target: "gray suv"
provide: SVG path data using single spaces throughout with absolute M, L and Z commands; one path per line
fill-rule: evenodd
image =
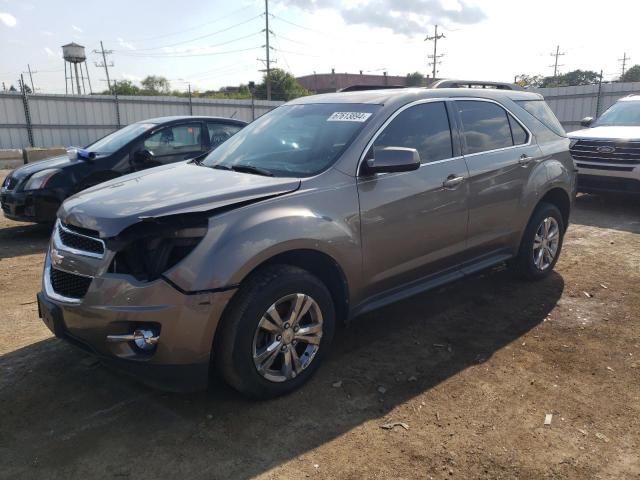
M 200 161 L 182 162 L 128 175 L 78 193 L 61 206 L 45 262 L 42 289 L 38 296 L 39 314 L 52 331 L 154 385 L 175 390 L 205 388 L 213 364 L 230 385 L 246 395 L 263 398 L 285 394 L 306 382 L 329 351 L 336 323 L 506 261 L 524 278 L 539 279 L 549 274 L 558 259 L 575 192 L 575 173 L 566 137 L 547 124 L 553 116 L 540 95 L 516 90 L 455 88 L 433 89 L 416 88 L 327 94 L 296 99 L 259 118 Z

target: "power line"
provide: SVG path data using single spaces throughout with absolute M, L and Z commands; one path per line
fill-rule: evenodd
M 242 52 L 254 50 L 264 48 L 261 46 L 254 46 L 254 47 L 217 52 L 196 54 L 178 54 L 166 53 L 168 54 L 155 53 L 145 54 L 133 52 L 120 52 L 119 55 L 132 57 L 139 58 L 188 58 L 195 57 L 212 56 Z
M 621 71 L 622 71 L 621 76 L 621 80 L 623 76 L 624 77 L 626 70 L 626 65 L 628 60 L 630 60 L 630 57 L 627 56 L 626 52 L 625 52 L 622 59 L 618 59 L 618 61 L 622 62 L 622 66 Z
M 557 77 L 558 73 L 558 67 L 564 66 L 565 65 L 560 65 L 558 64 L 559 58 L 560 56 L 564 56 L 566 54 L 564 53 L 560 53 L 560 48 L 558 44 L 555 54 L 553 53 L 549 54 L 554 57 L 555 57 L 555 61 L 553 66 L 554 70 L 553 78 Z
M 433 36 L 427 36 L 423 41 L 434 41 L 434 46 L 433 55 L 428 56 L 433 60 L 428 64 L 433 66 L 433 71 L 432 76 L 435 81 L 437 71 L 437 65 L 441 63 L 438 59 L 443 57 L 443 55 L 437 55 L 437 44 L 440 39 L 446 38 L 444 34 L 438 34 L 438 25 L 435 25 L 435 31 Z
M 201 24 L 181 30 L 155 36 L 136 39 L 133 41 L 142 41 L 153 40 L 181 34 L 190 31 L 196 30 L 205 26 L 217 23 L 236 14 L 249 8 L 253 8 L 253 5 L 247 5 L 228 14 L 211 21 L 205 22 Z
M 243 21 L 235 24 L 220 30 L 210 33 L 189 39 L 164 45 L 153 47 L 133 49 L 134 50 L 127 50 L 132 52 L 139 51 L 143 51 L 156 50 L 165 48 L 172 47 L 196 41 L 216 35 L 225 32 L 243 25 L 248 23 L 262 16 L 262 13 Z M 124 51 L 119 51 L 120 54 Z

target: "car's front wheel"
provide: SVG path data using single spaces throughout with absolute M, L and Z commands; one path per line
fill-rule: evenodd
M 243 283 L 223 319 L 214 346 L 216 366 L 229 384 L 242 393 L 255 398 L 268 398 L 285 394 L 297 388 L 307 381 L 319 365 L 332 340 L 335 323 L 335 313 L 332 298 L 325 285 L 317 278 L 303 269 L 285 265 L 273 265 L 258 271 Z

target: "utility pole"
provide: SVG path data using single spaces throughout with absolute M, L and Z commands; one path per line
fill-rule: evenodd
M 35 93 L 35 89 L 33 80 L 32 73 L 38 73 L 36 72 L 32 72 L 30 68 L 30 66 L 28 63 L 28 71 L 30 79 L 32 91 L 32 93 Z M 624 66 L 623 69 L 624 71 Z
M 627 56 L 626 52 L 625 52 L 622 59 L 619 59 L 617 60 L 622 62 L 622 68 L 621 79 L 622 81 L 622 77 L 624 77 L 626 70 L 626 65 L 628 60 L 630 60 L 630 57 L 627 57 Z
M 558 73 L 558 67 L 563 65 L 558 65 L 559 57 L 565 55 L 565 53 L 560 53 L 560 48 L 558 44 L 555 54 L 551 53 L 550 55 L 555 57 L 555 61 L 553 66 L 554 70 L 553 78 L 557 77 Z
M 265 20 L 266 26 L 265 30 L 266 40 L 266 82 L 267 96 L 267 100 L 271 100 L 271 89 L 270 66 L 270 47 L 269 14 L 269 6 L 268 1 L 270 0 L 265 0 Z
M 107 62 L 106 55 L 109 55 L 113 53 L 113 50 L 105 50 L 103 46 L 103 42 L 100 41 L 101 50 L 93 50 L 93 53 L 97 53 L 102 55 L 103 61 L 102 63 L 95 62 L 96 67 L 104 67 L 106 75 L 108 86 L 109 91 L 111 92 L 111 85 L 108 68 L 109 66 L 113 67 L 114 66 L 113 62 L 109 63 Z
M 433 66 L 433 71 L 432 76 L 435 81 L 437 71 L 437 64 L 442 63 L 437 59 L 443 57 L 443 55 L 437 55 L 437 44 L 439 39 L 446 38 L 444 34 L 438 34 L 438 25 L 435 25 L 435 31 L 433 36 L 427 36 L 424 41 L 434 41 L 434 46 L 433 55 L 428 56 L 433 60 L 429 64 Z

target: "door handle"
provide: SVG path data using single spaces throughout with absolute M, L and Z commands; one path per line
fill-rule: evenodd
M 464 180 L 464 177 L 460 176 L 457 176 L 451 173 L 443 183 L 443 188 L 448 189 L 454 189 L 458 187 Z
M 522 154 L 519 159 L 518 162 L 520 166 L 524 167 L 528 166 L 529 163 L 534 160 L 534 158 L 526 154 Z

